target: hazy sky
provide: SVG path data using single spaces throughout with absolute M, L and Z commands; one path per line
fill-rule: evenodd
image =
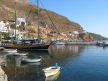
M 72 21 L 79 23 L 84 29 L 84 30 L 88 30 L 86 31 L 91 32 L 103 35 L 104 36 L 108 37 L 108 0 L 41 0 L 41 1 L 46 9 L 53 11 L 64 16 L 65 16 Z M 36 3 L 36 0 L 28 0 L 34 3 Z M 41 4 L 40 7 L 42 7 Z

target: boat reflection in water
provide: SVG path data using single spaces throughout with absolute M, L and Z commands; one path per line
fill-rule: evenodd
M 45 81 L 55 81 L 60 75 L 60 71 L 56 74 L 45 78 Z

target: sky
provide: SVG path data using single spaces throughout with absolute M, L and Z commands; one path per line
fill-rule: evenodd
M 44 8 L 55 12 L 66 17 L 70 20 L 75 22 L 79 24 L 83 27 L 83 29 L 89 32 L 96 33 L 102 35 L 106 37 L 108 37 L 108 0 L 40 0 L 44 6 Z M 30 0 L 28 1 L 32 2 L 36 4 L 36 0 Z M 40 3 L 40 7 L 43 8 L 43 7 Z

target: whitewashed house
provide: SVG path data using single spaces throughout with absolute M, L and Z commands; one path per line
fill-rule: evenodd
M 24 22 L 26 26 L 26 22 L 25 18 L 17 18 L 16 21 L 16 26 L 22 25 L 20 24 L 23 22 Z
M 6 23 L 5 24 L 2 20 L 0 23 L 0 32 L 6 32 L 7 33 L 8 32 L 8 28 L 5 26 L 9 24 L 8 22 Z
M 77 35 L 87 33 L 87 31 L 83 30 L 81 31 L 74 31 L 70 32 L 67 36 L 71 36 L 77 34 Z
M 73 31 L 69 33 L 68 36 L 75 35 L 75 34 L 79 34 L 79 32 L 77 31 Z

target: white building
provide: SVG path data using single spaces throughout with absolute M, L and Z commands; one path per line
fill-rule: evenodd
M 84 30 L 83 31 L 79 31 L 79 34 L 83 34 L 88 32 Z
M 3 21 L 0 21 L 0 32 L 3 32 L 8 33 L 9 31 L 9 35 L 10 37 L 14 37 L 15 35 L 15 29 L 11 29 L 9 25 L 9 27 L 5 27 L 10 24 L 8 22 L 4 23 Z M 18 37 L 19 32 L 20 31 L 16 30 L 16 34 Z M 1 34 L 0 34 L 1 37 L 3 35 Z
M 80 31 L 73 31 L 68 34 L 68 36 L 74 35 L 77 34 L 78 35 L 79 34 L 83 34 L 88 32 L 84 30 Z
M 74 35 L 75 34 L 79 34 L 79 32 L 77 31 L 73 31 L 69 33 L 68 36 Z
M 0 32 L 8 32 L 8 28 L 5 26 L 9 24 L 8 22 L 6 23 L 5 24 L 2 20 L 0 23 Z
M 24 22 L 26 26 L 26 22 L 25 18 L 17 18 L 16 21 L 16 26 L 22 25 L 20 24 L 23 22 Z

